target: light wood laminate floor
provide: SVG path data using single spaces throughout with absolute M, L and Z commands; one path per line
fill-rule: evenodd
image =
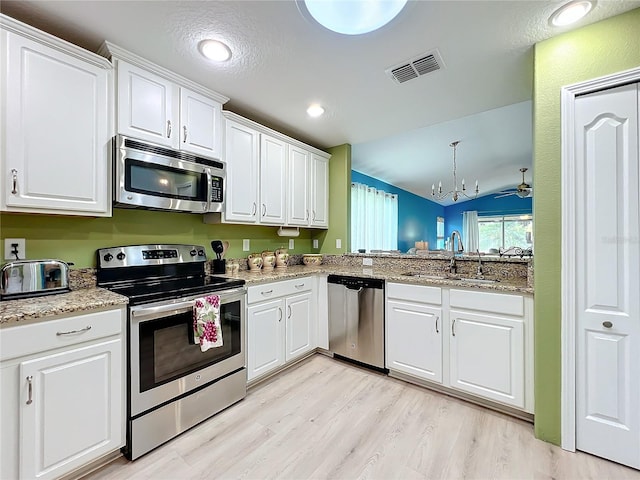
M 460 479 L 464 478 L 497 479 L 640 479 L 640 472 L 584 453 L 571 453 L 534 438 L 532 424 L 320 355 L 315 356 L 252 390 L 244 400 L 134 462 L 120 458 L 85 478 L 92 479 L 420 479 Z

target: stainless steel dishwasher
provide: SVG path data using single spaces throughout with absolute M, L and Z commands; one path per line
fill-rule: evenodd
M 384 280 L 334 275 L 328 275 L 329 321 L 329 350 L 336 356 L 349 359 L 384 370 Z

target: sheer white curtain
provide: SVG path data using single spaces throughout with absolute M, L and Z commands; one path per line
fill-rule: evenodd
M 465 211 L 463 214 L 463 228 L 462 237 L 464 248 L 467 253 L 474 253 L 479 247 L 479 239 L 478 216 L 477 211 Z
M 352 183 L 351 188 L 351 250 L 355 252 L 359 249 L 374 250 L 397 250 L 398 222 L 398 196 L 358 183 Z

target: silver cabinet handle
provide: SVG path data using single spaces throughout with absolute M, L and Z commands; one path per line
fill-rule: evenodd
M 306 213 L 306 215 L 305 220 L 308 221 L 309 217 L 309 211 L 307 208 Z
M 604 321 L 602 325 L 606 328 L 611 328 L 613 327 L 613 323 L 609 321 Z
M 167 122 L 167 134 L 166 132 L 167 138 L 169 138 L 171 137 L 171 133 L 172 129 L 171 126 L 171 122 L 169 119 Z
M 304 287 L 305 285 L 305 283 L 300 284 L 294 285 L 295 288 L 299 289 Z
M 269 295 L 273 293 L 273 290 L 269 290 L 267 291 L 262 291 L 261 294 L 264 295 Z
M 57 332 L 56 334 L 57 336 L 68 335 L 76 334 L 80 333 L 84 333 L 90 330 L 91 330 L 92 327 L 90 326 L 85 326 L 87 327 L 77 330 L 75 330 L 63 332 Z
M 292 310 L 290 305 L 287 306 L 288 309 L 288 313 L 287 318 L 290 319 L 292 315 Z
M 183 126 L 183 143 L 186 143 L 187 141 L 187 125 Z
M 314 209 L 312 212 L 312 221 L 315 221 L 316 219 L 316 213 Z
M 264 217 L 266 214 L 267 208 L 265 204 L 262 204 L 262 216 Z
M 254 201 L 253 204 L 252 216 L 253 215 L 255 215 L 257 210 L 257 205 Z
M 26 377 L 26 379 L 28 383 L 28 399 L 26 402 L 27 406 L 33 403 L 33 376 L 30 375 Z
M 14 196 L 15 195 L 18 193 L 17 186 L 17 173 L 18 173 L 16 169 L 12 169 L 11 171 L 12 175 L 12 188 L 11 192 Z
M 278 307 L 279 313 L 279 320 L 277 321 L 281 322 L 283 317 L 283 312 L 281 307 Z
M 438 324 L 439 316 L 436 316 L 435 319 L 435 327 L 436 333 L 440 333 L 439 332 Z
M 455 323 L 456 319 L 454 318 L 452 322 L 452 336 L 455 336 Z

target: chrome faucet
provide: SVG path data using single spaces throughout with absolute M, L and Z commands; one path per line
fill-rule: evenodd
M 462 243 L 460 231 L 454 230 L 451 235 L 450 240 L 451 250 L 452 256 L 451 258 L 449 272 L 452 273 L 457 273 L 457 266 L 455 256 L 455 254 L 463 252 L 464 248 Z M 458 241 L 457 248 L 457 252 L 455 251 L 454 241 L 457 234 Z
M 476 250 L 476 251 L 478 255 L 479 265 L 478 263 L 477 272 L 477 277 L 479 278 L 483 276 L 483 269 L 480 252 L 479 253 L 479 249 Z

